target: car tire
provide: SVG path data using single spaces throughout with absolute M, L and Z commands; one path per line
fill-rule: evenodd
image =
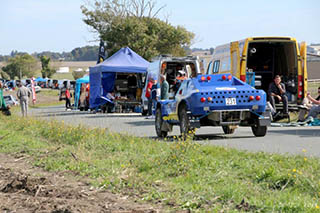
M 183 106 L 179 107 L 179 116 L 180 130 L 182 138 L 185 140 L 188 136 L 191 137 L 193 136 L 193 133 L 190 133 L 190 132 L 192 129 L 190 125 L 190 122 L 188 117 L 187 110 L 185 105 L 181 105 Z
M 252 126 L 251 127 L 253 134 L 257 137 L 264 137 L 266 135 L 267 131 L 267 126 L 260 126 L 258 121 L 257 123 L 256 121 L 256 124 Z
M 222 126 L 223 132 L 226 134 L 233 134 L 235 132 L 235 128 L 233 128 L 229 125 L 225 126 Z
M 155 124 L 155 128 L 157 136 L 161 138 L 167 137 L 168 132 L 164 131 L 161 130 L 162 125 L 164 121 L 163 121 L 161 109 L 159 106 L 156 111 Z

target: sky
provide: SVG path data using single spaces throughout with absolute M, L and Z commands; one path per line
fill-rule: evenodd
M 173 26 L 181 25 L 196 35 L 191 47 L 208 48 L 253 36 L 288 36 L 295 37 L 299 41 L 305 41 L 309 43 L 320 43 L 320 0 L 241 0 L 199 0 L 195 1 L 175 0 L 157 0 L 157 6 L 165 6 L 158 16 L 162 19 L 168 19 Z M 94 0 L 0 0 L 0 55 L 8 55 L 13 50 L 30 53 L 46 51 L 61 52 L 88 45 L 98 45 L 98 36 L 82 21 L 84 17 L 81 12 L 80 6 Z

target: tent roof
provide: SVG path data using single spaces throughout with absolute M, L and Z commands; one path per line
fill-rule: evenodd
M 76 83 L 89 83 L 89 75 L 87 75 L 83 77 L 76 80 Z
M 42 77 L 37 77 L 35 80 L 35 81 L 40 82 L 46 82 L 46 79 L 40 78 Z
M 128 47 L 124 47 L 126 48 L 121 48 L 119 51 L 114 54 L 109 58 L 103 62 L 93 67 L 90 67 L 90 71 L 93 72 L 115 72 L 136 73 L 145 73 L 149 64 L 149 62 L 147 61 Z

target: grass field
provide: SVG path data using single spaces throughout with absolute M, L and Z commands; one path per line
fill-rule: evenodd
M 301 156 L 290 156 L 261 153 L 250 153 L 233 149 L 196 144 L 191 140 L 182 141 L 178 137 L 175 142 L 162 142 L 145 138 L 140 138 L 108 132 L 104 129 L 89 129 L 83 126 L 68 126 L 60 122 L 48 122 L 37 120 L 32 118 L 26 119 L 16 116 L 6 117 L 0 115 L 0 135 L 3 136 L 0 141 L 0 152 L 11 153 L 25 153 L 33 157 L 35 165 L 50 171 L 72 171 L 76 174 L 89 177 L 94 185 L 105 188 L 114 192 L 138 197 L 142 200 L 155 203 L 162 203 L 172 210 L 188 209 L 194 211 L 209 212 L 315 212 L 320 210 L 320 159 L 304 157 L 304 153 L 309 150 L 301 150 Z

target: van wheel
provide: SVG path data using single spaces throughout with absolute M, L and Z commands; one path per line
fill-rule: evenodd
M 185 139 L 188 137 L 186 136 L 191 136 L 191 138 L 194 134 L 190 125 L 190 122 L 187 113 L 186 106 L 184 105 L 180 107 L 179 108 L 179 116 L 180 130 L 182 138 Z
M 256 124 L 252 126 L 251 127 L 253 134 L 257 137 L 264 137 L 266 134 L 267 130 L 267 126 L 260 126 L 258 122 L 256 122 Z
M 236 128 L 232 126 L 228 125 L 229 126 L 222 126 L 223 132 L 226 134 L 233 134 L 234 133 Z
M 161 108 L 158 107 L 156 111 L 155 124 L 156 133 L 158 137 L 162 138 L 167 136 L 168 132 L 166 131 L 162 131 L 161 129 L 163 122 L 164 122 L 162 117 Z

